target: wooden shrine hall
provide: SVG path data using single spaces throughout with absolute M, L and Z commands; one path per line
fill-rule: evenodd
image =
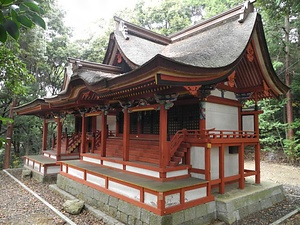
M 237 183 L 240 189 L 245 188 L 245 178 L 251 176 L 255 177 L 255 183 L 260 184 L 260 168 L 259 117 L 258 101 L 267 98 L 276 98 L 286 93 L 288 89 L 279 79 L 273 69 L 266 44 L 261 17 L 254 9 L 252 0 L 244 4 L 169 36 L 163 36 L 115 17 L 116 29 L 110 36 L 106 54 L 102 64 L 69 58 L 69 66 L 66 68 L 62 91 L 55 96 L 42 98 L 15 108 L 18 115 L 36 115 L 44 119 L 42 147 L 42 156 L 25 156 L 25 166 L 42 175 L 59 173 L 57 182 L 59 187 L 68 191 L 67 182 L 74 181 L 78 184 L 90 187 L 104 194 L 115 198 L 137 207 L 152 213 L 159 218 L 214 201 L 213 189 L 223 194 L 228 184 Z M 245 148 L 251 146 L 255 152 L 255 170 L 250 170 L 244 167 L 244 156 Z M 49 122 L 56 123 L 56 134 L 51 136 L 47 133 Z M 247 109 L 243 104 L 248 100 L 252 100 L 255 106 Z M 66 118 L 70 118 L 73 124 L 71 128 Z M 106 204 L 97 204 L 102 210 Z M 47 164 L 46 159 L 52 162 Z

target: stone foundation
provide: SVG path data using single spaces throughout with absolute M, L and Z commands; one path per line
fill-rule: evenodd
M 88 204 L 97 208 L 114 218 L 126 224 L 133 225 L 137 224 L 146 225 L 169 225 L 192 224 L 197 225 L 208 224 L 217 219 L 221 220 L 229 224 L 233 224 L 246 216 L 250 214 L 269 207 L 276 203 L 281 202 L 284 198 L 283 186 L 270 183 L 264 183 L 261 185 L 255 185 L 250 183 L 246 183 L 246 187 L 242 190 L 234 188 L 221 195 L 216 193 L 215 201 L 200 205 L 164 216 L 157 215 L 145 209 L 138 207 L 120 199 L 116 198 L 66 177 L 58 174 L 57 179 L 57 185 L 59 188 L 84 201 Z
M 187 222 L 191 224 L 206 224 L 212 222 L 216 217 L 216 211 L 215 202 L 211 202 L 197 206 L 168 215 L 164 216 L 160 216 L 153 213 L 149 211 L 131 204 L 127 202 L 117 198 L 104 193 L 68 178 L 58 174 L 57 181 L 57 186 L 62 189 L 76 197 L 83 200 L 88 204 L 97 208 L 109 215 L 126 224 L 157 225 L 178 225 Z

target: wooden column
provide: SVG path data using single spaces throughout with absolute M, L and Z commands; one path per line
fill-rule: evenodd
M 62 124 L 61 119 L 60 117 L 56 119 L 57 121 L 57 139 L 56 150 L 57 158 L 60 158 L 61 152 L 61 148 L 62 132 Z
M 219 192 L 220 194 L 224 194 L 225 192 L 225 184 L 224 180 L 225 176 L 225 151 L 224 144 L 222 144 L 219 148 L 219 177 L 221 181 L 219 185 Z
M 200 132 L 201 136 L 205 134 L 204 131 L 205 133 L 206 127 L 206 104 L 205 99 L 201 98 L 200 101 L 200 125 L 199 123 Z
M 207 193 L 210 194 L 211 187 L 210 183 L 211 179 L 211 145 L 209 142 L 205 148 L 205 155 L 204 153 L 205 160 L 204 158 L 205 162 L 205 180 L 210 182 L 209 183 Z
M 82 116 L 82 121 L 81 136 L 81 149 L 80 154 L 81 154 L 85 153 L 86 145 L 86 120 L 85 113 L 83 113 Z
M 123 135 L 123 161 L 128 161 L 129 159 L 129 146 L 130 128 L 130 115 L 128 111 L 129 110 L 125 108 L 124 111 L 124 118 Z
M 165 168 L 167 165 L 170 159 L 169 153 L 168 151 L 167 134 L 167 111 L 165 108 L 164 104 L 161 104 L 160 107 L 160 130 L 159 134 L 160 152 L 160 166 L 161 168 Z
M 105 115 L 105 112 L 102 112 L 101 119 L 101 154 L 100 152 L 101 157 L 105 157 L 106 155 L 106 147 L 107 131 L 107 115 Z
M 245 181 L 244 168 L 244 143 L 242 143 L 240 147 L 239 145 L 239 172 L 240 176 L 239 183 L 239 187 L 240 189 L 244 189 L 245 185 Z
M 257 143 L 255 146 L 255 169 L 256 173 L 255 178 L 255 182 L 256 184 L 260 184 L 260 143 Z
M 42 151 L 43 151 L 47 150 L 47 144 L 48 128 L 48 123 L 47 119 L 44 118 L 43 125 L 43 135 L 42 139 L 43 137 L 42 142 Z

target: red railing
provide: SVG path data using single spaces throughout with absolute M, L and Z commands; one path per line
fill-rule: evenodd
M 203 131 L 197 130 L 187 130 L 187 138 L 195 138 L 200 139 L 198 138 L 215 139 L 219 139 L 238 138 L 256 138 L 257 136 L 255 132 L 256 131 L 251 131 L 231 130 L 220 130 L 211 129 Z
M 98 147 L 100 146 L 101 142 L 101 138 L 102 132 L 98 130 L 97 129 L 94 135 L 95 135 L 95 146 Z
M 179 147 L 183 141 L 184 141 L 187 134 L 187 130 L 185 129 L 181 130 L 178 130 L 169 143 L 169 153 L 170 159 L 172 158 Z
M 68 152 L 71 152 L 77 147 L 81 140 L 81 134 L 79 133 L 73 133 L 75 134 L 71 134 L 73 135 L 67 139 L 67 146 Z

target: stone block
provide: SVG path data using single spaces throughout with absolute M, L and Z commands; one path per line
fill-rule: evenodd
M 154 214 L 153 213 L 149 211 L 142 208 L 141 211 L 141 221 L 147 224 L 151 223 L 150 222 L 150 214 Z
M 206 203 L 207 209 L 208 214 L 212 213 L 216 213 L 216 203 L 217 202 L 214 201 Z
M 117 217 L 116 218 L 122 222 L 126 224 L 128 224 L 128 215 L 122 212 L 118 211 L 117 213 Z
M 176 212 L 172 214 L 173 220 L 172 222 L 174 222 L 171 224 L 176 225 L 183 224 L 185 221 L 184 215 L 184 211 L 178 211 L 180 212 Z
M 272 202 L 271 198 L 268 198 L 261 201 L 261 208 L 264 209 L 271 207 L 273 205 Z
M 108 205 L 112 206 L 113 207 L 118 208 L 119 204 L 123 204 L 122 205 L 126 202 L 123 201 L 123 202 L 120 201 L 119 203 L 119 199 L 112 196 L 109 196 L 108 201 Z
M 190 208 L 183 210 L 184 214 L 185 221 L 187 221 L 194 220 L 196 218 L 196 214 L 198 216 L 196 213 L 196 207 L 191 207 L 193 208 Z

